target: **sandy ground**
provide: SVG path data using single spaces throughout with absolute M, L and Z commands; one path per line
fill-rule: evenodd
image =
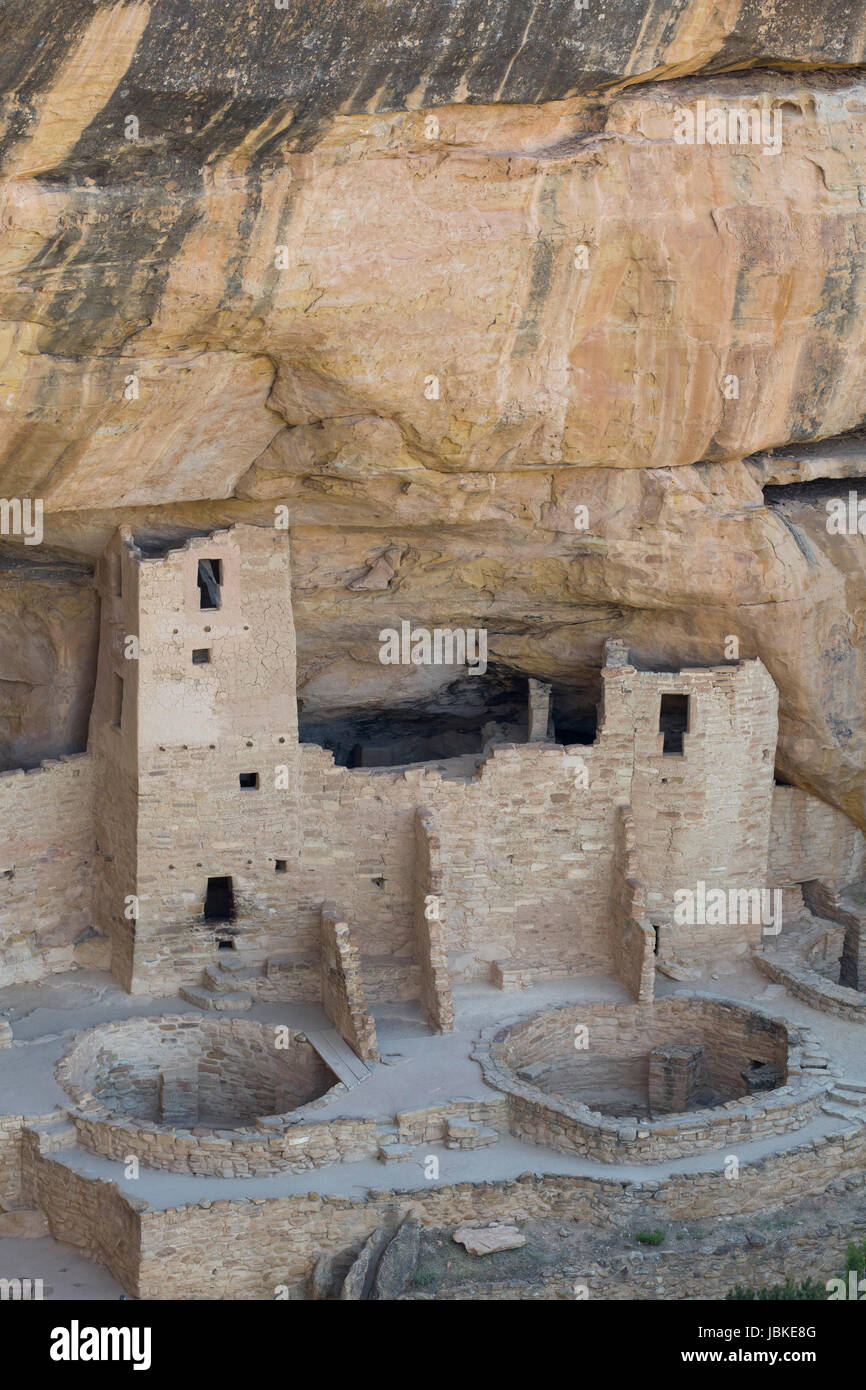
M 74 1301 L 105 1300 L 117 1300 L 125 1292 L 104 1267 L 86 1257 L 75 1248 L 46 1236 L 34 1239 L 0 1238 L 0 1279 L 41 1279 L 43 1283 L 43 1296 L 45 1301 L 70 1300 Z

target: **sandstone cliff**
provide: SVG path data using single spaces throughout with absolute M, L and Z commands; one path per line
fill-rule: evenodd
M 86 574 L 117 523 L 177 534 L 237 518 L 268 525 L 278 503 L 290 506 L 303 716 L 314 723 L 348 712 L 458 710 L 468 697 L 447 673 L 379 665 L 377 632 L 398 620 L 487 626 L 495 678 L 542 677 L 571 695 L 576 713 L 592 705 L 603 637 L 624 636 L 637 659 L 669 666 L 720 662 L 728 636 L 765 661 L 781 691 L 780 773 L 866 822 L 865 537 L 828 534 L 826 504 L 866 475 L 864 344 L 866 241 L 866 14 L 858 0 L 636 0 L 584 9 L 570 0 L 287 2 L 66 3 L 10 0 L 0 17 L 0 495 L 44 499 L 44 545 L 6 536 L 0 598 L 0 742 L 7 767 L 82 746 L 93 674 L 96 605 Z M 762 110 L 780 146 L 678 144 L 677 111 Z

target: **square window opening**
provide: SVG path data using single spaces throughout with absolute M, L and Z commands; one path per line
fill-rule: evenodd
M 202 649 L 193 649 L 192 654 L 192 664 L 196 665 L 205 664 L 209 664 L 211 660 L 211 648 L 204 648 Z
M 663 737 L 663 755 L 682 755 L 684 751 L 684 735 L 688 732 L 689 720 L 689 696 L 681 694 L 663 694 L 660 701 L 659 732 Z
M 242 789 L 257 789 L 259 786 L 259 774 L 255 772 L 239 773 L 239 784 Z
M 279 874 L 287 872 L 287 861 L 284 859 L 276 859 L 275 864 L 275 872 Z
M 222 564 L 221 560 L 215 558 L 199 560 L 197 570 L 197 581 L 199 592 L 200 610 L 212 610 L 221 608 Z

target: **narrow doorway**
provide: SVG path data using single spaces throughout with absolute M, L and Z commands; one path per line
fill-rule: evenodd
M 225 922 L 234 920 L 235 912 L 232 877 L 228 876 L 208 878 L 204 906 L 204 920 L 214 922 Z

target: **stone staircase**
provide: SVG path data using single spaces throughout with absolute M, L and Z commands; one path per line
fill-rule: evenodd
M 498 1142 L 500 1135 L 498 1130 L 477 1121 L 459 1117 L 447 1117 L 445 1122 L 442 1140 L 447 1149 L 472 1150 L 489 1146 Z M 378 1157 L 384 1163 L 403 1161 L 410 1159 L 418 1146 L 417 1141 L 409 1141 L 392 1125 L 383 1124 L 377 1127 Z
M 249 1009 L 255 1001 L 253 994 L 243 987 L 245 982 L 267 978 L 271 962 L 245 963 L 243 958 L 230 957 L 225 960 L 218 960 L 206 966 L 200 984 L 181 986 L 179 993 L 183 999 L 201 1009 L 220 1012 L 237 1012 Z M 300 1029 L 330 1069 L 347 1088 L 352 1089 L 371 1074 L 369 1066 L 359 1059 L 335 1028 L 325 1027 L 312 1029 L 304 1026 Z
M 465 1119 L 452 1118 L 447 1120 L 446 1128 L 445 1147 L 451 1149 L 472 1150 L 494 1144 L 500 1137 L 498 1131 L 483 1124 Z
M 859 1125 L 866 1124 L 866 1084 L 850 1082 L 840 1080 L 833 1085 L 822 1105 L 822 1110 L 826 1113 Z
M 246 1010 L 253 1004 L 253 995 L 242 987 L 244 981 L 264 977 L 266 972 L 265 964 L 245 964 L 242 958 L 233 957 L 224 961 L 220 959 L 206 966 L 200 984 L 181 986 L 179 992 L 183 999 L 204 1010 L 221 1012 Z

